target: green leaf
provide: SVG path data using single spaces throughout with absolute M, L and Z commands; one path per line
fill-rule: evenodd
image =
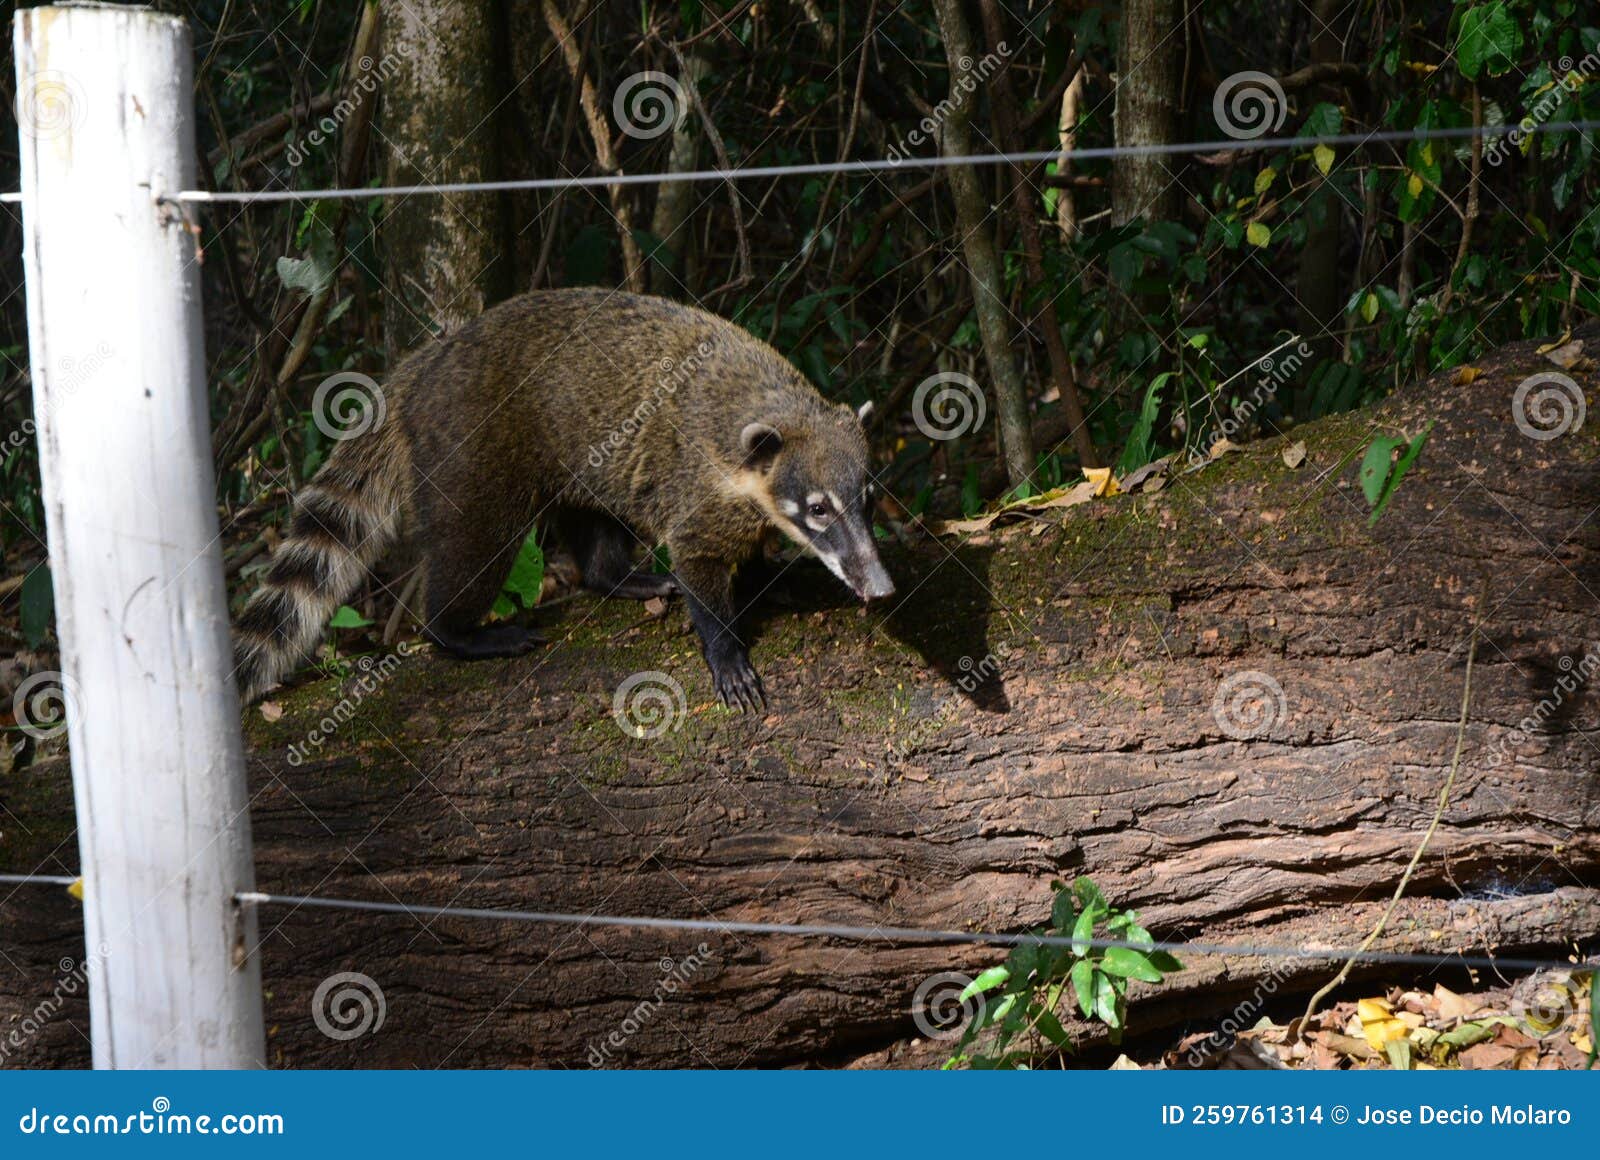
M 1330 102 L 1320 102 L 1311 108 L 1299 134 L 1302 138 L 1335 136 L 1340 134 L 1343 128 L 1342 112 L 1337 104 Z
M 1502 75 L 1513 67 L 1523 43 L 1522 31 L 1502 0 L 1471 7 L 1461 16 L 1456 49 L 1457 63 L 1460 73 L 1469 80 L 1476 80 L 1484 73 L 1492 77 Z
M 49 631 L 54 612 L 51 574 L 47 564 L 42 564 L 29 573 L 24 580 L 20 593 L 20 625 L 23 636 L 30 648 L 39 648 Z
M 1084 956 L 1090 949 L 1088 941 L 1093 938 L 1094 928 L 1099 913 L 1093 908 L 1082 911 L 1073 929 L 1073 943 L 1072 950 L 1075 955 Z
M 1094 996 L 1095 1016 L 1115 1032 L 1120 1032 L 1122 1025 L 1119 999 L 1110 976 L 1097 971 L 1095 975 Z
M 1094 1011 L 1094 988 L 1095 970 L 1092 962 L 1086 959 L 1079 959 L 1074 965 L 1071 971 L 1071 978 L 1080 1010 L 1085 1018 L 1092 1018 Z
M 1246 237 L 1249 243 L 1259 248 L 1267 246 L 1270 242 L 1272 237 L 1272 231 L 1264 222 L 1254 221 L 1248 224 L 1246 231 Z
M 1125 978 L 1132 978 L 1148 982 L 1161 982 L 1162 974 L 1151 965 L 1143 952 L 1127 948 L 1113 947 L 1106 950 L 1100 962 L 1100 968 L 1109 974 Z
M 370 626 L 373 622 L 348 605 L 341 605 L 332 616 L 328 622 L 328 627 L 336 629 L 352 629 Z
M 1418 457 L 1431 432 L 1434 422 L 1430 421 L 1420 434 L 1410 442 L 1404 453 L 1395 464 L 1369 518 L 1369 527 L 1374 526 L 1382 515 L 1399 484 Z
M 1380 435 L 1368 448 L 1359 473 L 1359 479 L 1369 506 L 1375 506 L 1383 493 L 1385 484 L 1390 474 L 1393 451 L 1405 443 L 1405 439 Z
M 958 1003 L 965 1003 L 968 999 L 983 993 L 1006 982 L 1010 975 L 1010 969 L 1002 964 L 984 970 L 964 988 L 958 998 Z
M 1175 372 L 1164 372 L 1155 376 L 1147 389 L 1141 410 L 1130 432 L 1128 441 L 1118 464 L 1118 473 L 1125 474 L 1135 470 L 1150 462 L 1154 457 L 1154 431 L 1160 414 L 1160 397 L 1163 387 L 1173 376 Z
M 530 531 L 503 586 L 503 592 L 516 598 L 524 609 L 536 606 L 542 591 L 544 572 L 544 559 L 535 531 Z

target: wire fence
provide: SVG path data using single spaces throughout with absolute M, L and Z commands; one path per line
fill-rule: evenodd
M 1394 952 L 1352 948 L 1163 940 L 1150 941 L 1008 932 L 828 923 L 783 923 L 709 919 L 689 919 L 451 906 L 246 891 L 234 897 L 239 906 L 272 906 L 407 916 L 416 919 L 446 918 L 581 927 L 585 926 L 665 931 L 826 938 L 857 942 L 981 945 L 1001 947 L 1038 946 L 1082 951 L 1117 949 L 1164 951 L 1176 955 L 1314 961 L 1352 961 L 1371 964 L 1528 971 L 1569 970 L 1581 965 L 1575 961 L 1456 953 Z M 0 874 L 0 884 L 69 886 L 78 881 L 74 876 Z
M 162 200 L 183 203 L 249 203 L 532 190 L 565 190 L 674 183 L 716 182 L 836 174 L 868 174 L 899 170 L 923 170 L 967 166 L 1026 165 L 1059 160 L 1064 156 L 1060 149 L 919 157 L 897 156 L 846 161 L 707 169 L 678 172 L 629 174 L 622 172 L 584 176 L 369 187 L 232 191 L 182 190 Z M 1514 135 L 1518 138 L 1560 132 L 1591 132 L 1600 128 L 1600 120 L 1550 122 L 1536 125 L 1492 125 L 1266 138 L 1232 138 L 1191 142 L 1075 148 L 1065 155 L 1075 162 L 1130 157 L 1197 155 L 1433 141 L 1466 141 Z M 0 201 L 20 201 L 20 194 L 0 194 Z

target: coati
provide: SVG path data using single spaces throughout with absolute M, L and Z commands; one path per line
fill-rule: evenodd
M 236 667 L 242 695 L 252 701 L 298 663 L 369 568 L 399 539 L 421 558 L 423 635 L 443 651 L 463 659 L 516 656 L 543 640 L 515 623 L 481 624 L 535 520 L 556 533 L 576 559 L 585 587 L 603 594 L 645 599 L 682 592 L 720 700 L 738 710 L 765 706 L 764 691 L 736 625 L 733 577 L 774 527 L 814 554 L 864 601 L 888 597 L 895 589 L 877 554 L 870 518 L 869 451 L 859 417 L 846 405 L 829 404 L 778 352 L 725 319 L 666 299 L 598 290 L 530 292 L 501 303 L 459 330 L 403 359 L 382 389 L 383 419 L 373 430 L 343 441 L 297 498 L 287 534 L 235 626 Z M 670 551 L 670 577 L 633 565 L 634 550 L 661 544 Z

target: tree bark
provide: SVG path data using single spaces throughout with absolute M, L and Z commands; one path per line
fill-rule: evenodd
M 494 180 L 499 177 L 494 119 L 501 100 L 497 70 L 495 5 L 489 0 L 415 0 L 387 8 L 380 71 L 385 72 L 383 136 L 387 151 L 385 184 L 404 186 Z M 380 234 L 385 250 L 385 336 L 390 363 L 432 335 L 454 330 L 509 293 L 510 249 L 502 198 L 495 193 L 400 195 L 387 200 Z
M 1481 624 L 1462 768 L 1451 803 L 1379 950 L 1567 952 L 1600 930 L 1600 690 L 1575 679 L 1595 669 L 1594 591 L 1600 590 L 1600 438 L 1593 427 L 1535 442 L 1509 420 L 1518 383 L 1549 366 L 1527 343 L 1486 357 L 1470 385 L 1436 378 L 1367 411 L 1304 426 L 1305 465 L 1285 467 L 1282 440 L 1257 444 L 1149 495 L 1121 496 L 889 557 L 907 604 L 891 616 L 858 610 L 818 565 L 791 568 L 760 616 L 754 651 L 774 708 L 762 718 L 719 710 L 679 610 L 641 625 L 637 605 L 570 603 L 544 616 L 553 642 L 540 657 L 458 666 L 424 652 L 406 658 L 364 698 L 317 680 L 281 695 L 281 720 L 248 714 L 258 888 L 271 892 L 546 911 L 1019 931 L 1046 920 L 1052 879 L 1089 873 L 1118 905 L 1137 907 L 1158 938 L 1343 947 L 1366 935 L 1430 821 L 1454 749 L 1469 633 Z M 278 1066 L 755 1065 L 931 1062 L 946 1045 L 912 1042 L 911 994 L 938 971 L 974 972 L 1002 957 L 997 949 L 535 925 L 267 907 L 261 914 L 270 1050 Z M 81 997 L 50 998 L 82 950 L 78 907 L 57 887 L 0 891 L 0 1033 L 42 1025 L 0 1057 L 7 1066 L 80 1065 L 88 1058 Z M 1186 971 L 1133 999 L 1134 1032 L 1218 1018 L 1267 977 L 1281 997 L 1314 990 L 1338 964 L 1186 956 Z M 0 868 L 64 873 L 76 865 L 64 762 L 48 753 L 0 779 Z M 386 997 L 382 1028 L 344 1042 L 319 1033 L 310 1010 L 319 983 L 347 970 L 369 975 Z M 1356 475 L 1375 431 L 1418 433 L 1432 419 L 1431 439 L 1373 531 Z M 612 717 L 621 681 L 651 669 L 683 684 L 685 712 L 654 742 L 624 734 Z M 1227 710 L 1238 688 L 1266 690 L 1257 729 Z
M 1132 0 L 1122 5 L 1115 110 L 1115 139 L 1117 146 L 1167 144 L 1178 140 L 1178 111 L 1182 78 L 1181 70 L 1185 33 L 1181 28 L 1185 7 L 1177 0 Z M 1151 222 L 1179 219 L 1182 190 L 1170 168 L 1175 162 L 1170 157 L 1131 155 L 1114 158 L 1112 221 L 1119 226 L 1139 218 Z
M 1040 191 L 1030 184 L 1021 165 L 1007 166 L 1011 187 L 1013 214 L 1017 222 L 1030 291 L 1044 295 L 1037 320 L 1042 332 L 1053 384 L 1069 423 L 1070 437 L 1082 467 L 1100 467 L 1101 461 L 1087 423 L 1072 364 L 1062 335 L 1055 294 L 1047 287 L 1038 217 L 1037 201 Z M 1022 153 L 1025 142 L 1018 126 L 1018 112 L 1007 66 L 1002 66 L 991 79 L 993 120 L 1002 150 Z M 981 12 L 986 42 L 992 55 L 1008 56 L 1006 21 L 997 0 L 982 0 Z
M 1012 329 L 988 201 L 974 168 L 954 165 L 946 170 L 956 211 L 986 362 L 993 380 L 1000 444 L 1012 487 L 1028 482 L 1035 468 L 1029 425 L 1027 394 L 1012 356 Z M 950 88 L 939 133 L 944 154 L 965 156 L 975 152 L 970 129 L 971 109 L 980 81 L 973 71 L 980 65 L 960 0 L 936 0 L 934 5 L 949 65 Z

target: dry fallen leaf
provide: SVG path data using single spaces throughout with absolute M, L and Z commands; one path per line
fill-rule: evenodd
M 1471 383 L 1482 374 L 1481 368 L 1469 365 L 1462 365 L 1455 370 L 1452 376 L 1452 386 L 1464 386 Z
M 1282 455 L 1282 459 L 1285 465 L 1292 469 L 1297 468 L 1305 462 L 1307 455 L 1307 449 L 1304 441 L 1299 441 L 1284 448 Z
M 1230 440 L 1223 438 L 1214 443 L 1210 448 L 1208 453 L 1210 460 L 1216 460 L 1229 453 L 1236 452 L 1243 450 L 1242 446 L 1234 443 Z
M 81 902 L 84 898 L 84 889 L 83 880 L 81 877 L 74 880 L 67 888 L 68 895 Z
M 1163 457 L 1132 471 L 1118 482 L 1122 491 L 1130 493 L 1141 490 L 1154 492 L 1165 484 L 1165 476 L 1170 464 L 1170 457 Z
M 280 703 L 273 701 L 263 701 L 259 707 L 261 716 L 268 722 L 276 722 L 284 716 L 284 709 Z
M 644 609 L 649 616 L 657 618 L 664 616 L 667 610 L 667 601 L 661 597 L 651 597 L 644 602 Z
M 1564 369 L 1571 369 L 1581 360 L 1584 344 L 1583 340 L 1573 340 L 1547 350 L 1541 349 L 1541 353 L 1551 362 Z
M 1119 488 L 1111 468 L 1084 468 L 1083 471 L 1087 481 L 1094 486 L 1093 495 L 1103 497 L 1113 496 L 1119 493 Z
M 1437 1004 L 1440 1018 L 1447 1021 L 1454 1021 L 1467 1018 L 1476 1013 L 1480 1008 L 1480 1004 L 1475 1000 L 1457 994 L 1440 984 L 1436 984 L 1434 991 L 1434 998 Z

